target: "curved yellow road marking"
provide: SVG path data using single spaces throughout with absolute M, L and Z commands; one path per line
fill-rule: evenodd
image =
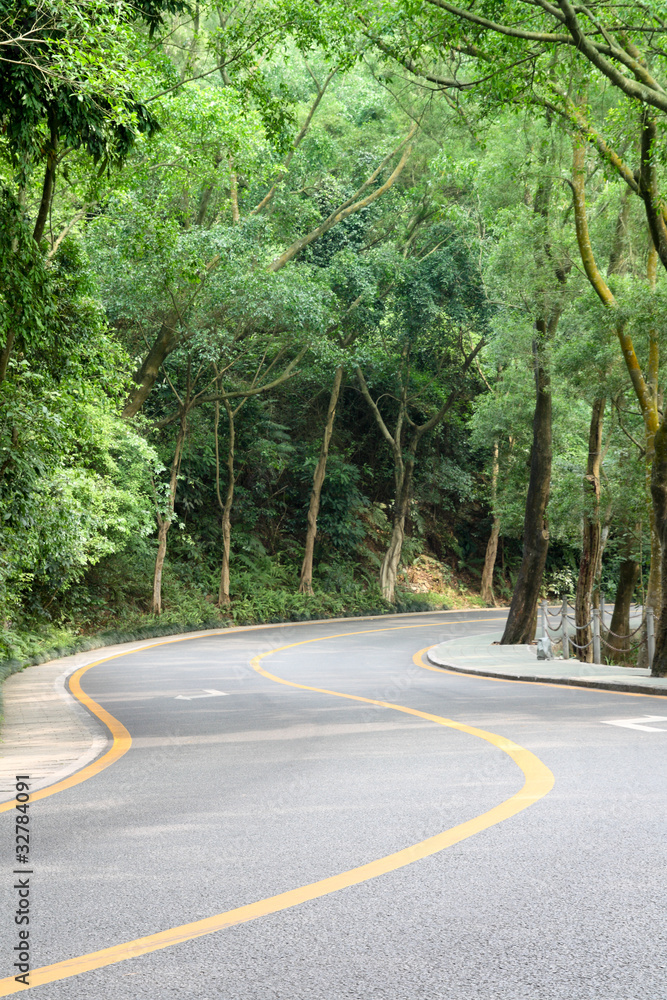
M 64 779 L 31 794 L 30 802 L 36 801 L 72 787 L 94 776 L 115 762 L 127 752 L 131 745 L 131 737 L 127 729 L 81 689 L 80 678 L 91 668 L 114 659 L 162 646 L 196 639 L 286 627 L 330 623 L 347 619 L 332 619 L 319 621 L 276 623 L 230 629 L 205 630 L 195 635 L 188 635 L 163 640 L 127 650 L 104 657 L 80 668 L 70 677 L 70 692 L 106 725 L 112 735 L 112 745 L 106 753 L 88 765 Z M 388 627 L 384 629 L 373 629 L 364 631 L 380 631 L 434 627 L 434 622 Z M 16 799 L 0 804 L 0 813 L 14 809 L 17 804 Z M 496 621 L 496 618 L 478 618 L 454 623 L 461 624 Z M 364 617 L 355 620 L 369 620 Z
M 375 878 L 437 853 L 515 815 L 536 802 L 550 791 L 554 783 L 554 775 L 532 752 L 501 736 L 432 714 L 396 704 L 292 682 L 265 671 L 260 662 L 268 656 L 294 647 L 339 637 L 398 630 L 394 627 L 350 632 L 292 643 L 258 655 L 251 662 L 255 670 L 264 677 L 280 684 L 371 704 L 408 714 L 478 737 L 508 754 L 525 775 L 525 782 L 520 790 L 505 801 L 471 820 L 384 857 L 334 876 L 194 922 L 31 971 L 30 986 L 24 986 L 11 977 L 0 980 L 0 997 L 77 975 L 172 946 L 277 912 Z M 428 627 L 424 626 L 401 626 L 397 628 Z
M 100 757 L 77 772 L 54 784 L 30 794 L 30 801 L 32 802 L 49 796 L 78 784 L 97 774 L 118 760 L 129 750 L 132 742 L 131 735 L 125 727 L 85 693 L 80 686 L 80 678 L 90 668 L 115 657 L 108 657 L 78 669 L 70 678 L 70 692 L 106 725 L 112 735 L 112 746 Z M 0 813 L 13 809 L 16 805 L 16 799 L 0 804 Z

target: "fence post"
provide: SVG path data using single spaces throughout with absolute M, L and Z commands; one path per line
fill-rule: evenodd
M 599 598 L 601 621 L 601 626 L 603 630 L 605 627 L 605 604 L 604 593 L 600 591 Z
M 653 608 L 647 608 L 646 617 L 647 641 L 648 664 L 649 670 L 652 670 L 655 648 L 655 635 L 654 612 Z
M 546 599 L 541 602 L 541 613 L 542 635 L 544 637 L 548 637 L 547 618 L 547 601 Z
M 562 601 L 561 616 L 562 648 L 562 653 L 563 659 L 569 659 L 569 640 L 567 628 L 567 599 L 565 596 Z
M 593 609 L 592 613 L 593 619 L 593 662 L 598 664 L 601 663 L 600 623 L 600 609 Z

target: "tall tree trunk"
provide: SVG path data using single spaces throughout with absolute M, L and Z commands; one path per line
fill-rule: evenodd
M 500 644 L 519 644 L 531 642 L 535 633 L 538 602 L 549 544 L 546 510 L 549 497 L 552 459 L 552 407 L 549 372 L 539 352 L 537 339 L 533 344 L 536 391 L 536 404 L 534 414 L 529 483 L 526 503 L 522 560 L 513 595 L 507 622 Z M 537 327 L 544 340 L 547 325 L 539 320 Z
M 654 439 L 654 455 L 651 484 L 651 489 L 656 530 L 661 544 L 661 566 L 662 580 L 667 582 L 667 428 L 664 415 Z M 653 676 L 667 676 L 667 586 L 662 585 L 662 590 L 659 620 L 656 630 L 656 646 L 652 672 Z
M 162 587 L 162 579 L 163 569 L 167 548 L 167 535 L 171 522 L 169 519 L 161 519 L 158 530 L 158 547 L 154 572 L 153 593 L 151 612 L 157 615 L 161 615 Z
M 154 572 L 153 595 L 151 613 L 161 615 L 162 591 L 162 577 L 167 548 L 167 536 L 173 517 L 177 488 L 178 478 L 187 427 L 187 409 L 182 408 L 179 429 L 174 456 L 171 466 L 167 510 L 164 518 L 158 508 L 157 514 L 158 524 L 158 548 Z
M 496 604 L 493 592 L 493 575 L 497 553 L 500 525 L 500 521 L 496 513 L 496 506 L 497 484 L 499 468 L 499 446 L 497 438 L 493 447 L 492 470 L 492 500 L 493 522 L 490 536 L 487 545 L 481 583 L 481 597 L 486 605 L 491 606 Z
M 656 523 L 656 512 L 651 497 L 652 464 L 655 456 L 655 436 L 656 430 L 651 421 L 645 419 L 646 461 L 646 484 L 650 505 L 649 529 L 650 533 L 650 569 L 644 604 L 643 642 L 640 648 L 637 662 L 640 667 L 648 668 L 648 642 L 646 616 L 646 608 L 654 609 L 654 619 L 656 631 L 658 631 L 662 605 L 662 551 L 659 532 Z M 651 326 L 649 330 L 649 361 L 647 377 L 647 385 L 653 406 L 658 412 L 659 336 L 656 326 Z M 655 292 L 657 277 L 657 252 L 651 239 L 649 249 L 647 275 L 651 291 Z
M 589 440 L 587 466 L 583 484 L 585 506 L 583 520 L 582 557 L 580 563 L 575 605 L 576 639 L 577 645 L 584 648 L 577 650 L 577 657 L 584 662 L 593 662 L 591 615 L 591 601 L 601 546 L 600 503 L 600 470 L 603 420 L 605 405 L 605 397 L 595 399 L 593 404 L 589 432 Z
M 603 655 L 607 655 L 613 660 L 623 660 L 631 648 L 629 636 L 630 632 L 630 611 L 634 592 L 639 575 L 640 565 L 638 561 L 632 557 L 632 551 L 634 547 L 634 537 L 629 531 L 624 547 L 624 557 L 619 570 L 619 575 L 614 605 L 614 609 L 607 638 L 610 649 L 603 646 Z
M 215 182 L 212 180 L 205 184 L 201 192 L 198 210 L 196 218 L 196 225 L 203 226 L 206 216 L 212 195 L 215 189 Z M 223 159 L 222 153 L 218 151 L 213 161 L 216 171 Z
M 414 465 L 414 461 L 409 459 L 405 465 L 401 464 L 396 473 L 396 494 L 392 524 L 392 532 L 389 546 L 382 562 L 380 573 L 380 583 L 383 597 L 388 601 L 393 603 L 395 598 L 395 589 L 405 533 L 405 526 Z
M 656 330 L 649 329 L 649 360 L 647 376 L 645 380 L 630 336 L 626 332 L 624 319 L 620 316 L 614 324 L 631 381 L 641 408 L 645 426 L 647 446 L 647 463 L 653 458 L 653 469 L 651 473 L 651 491 L 653 507 L 651 530 L 651 553 L 652 565 L 649 577 L 650 596 L 660 608 L 656 632 L 656 651 L 652 672 L 658 676 L 667 675 L 667 622 L 664 617 L 667 587 L 662 586 L 667 568 L 665 545 L 667 541 L 666 503 L 667 483 L 667 464 L 664 420 L 659 416 L 658 404 L 659 344 Z M 642 119 L 641 155 L 638 179 L 640 195 L 644 202 L 647 221 L 652 243 L 649 252 L 647 276 L 651 290 L 655 288 L 657 256 L 667 266 L 667 230 L 663 216 L 654 156 L 657 145 L 655 118 L 645 109 Z M 585 212 L 584 186 L 585 174 L 585 143 L 575 140 L 573 179 L 575 221 L 582 262 L 591 283 L 604 304 L 617 311 L 617 301 L 602 279 L 596 265 L 589 237 Z M 661 548 L 659 573 L 657 568 L 658 540 Z M 655 439 L 655 454 L 651 448 Z
M 305 552 L 300 577 L 299 592 L 313 594 L 312 581 L 314 547 L 317 531 L 317 521 L 321 497 L 321 492 L 325 477 L 329 448 L 342 381 L 344 368 L 341 364 L 336 370 L 330 396 L 325 426 L 317 465 L 314 474 L 307 519 L 307 531 L 305 545 Z
M 662 556 L 660 538 L 656 529 L 654 511 L 651 506 L 650 527 L 650 560 L 650 568 L 646 594 L 646 607 L 654 609 L 656 620 L 660 614 L 662 605 L 662 576 L 661 567 Z
M 233 501 L 235 482 L 235 431 L 234 412 L 227 400 L 223 400 L 227 412 L 229 427 L 229 437 L 227 463 L 228 479 L 226 496 L 223 504 L 220 493 L 217 421 L 220 406 L 216 402 L 216 425 L 215 429 L 216 451 L 216 488 L 218 501 L 222 511 L 221 523 L 223 546 L 223 550 L 218 598 L 218 607 L 230 605 L 230 562 L 231 540 L 231 522 L 230 518 Z
M 356 372 L 362 393 L 373 413 L 384 438 L 390 446 L 394 460 L 395 495 L 391 541 L 381 567 L 380 578 L 383 595 L 388 601 L 393 601 L 404 536 L 404 530 L 417 449 L 423 436 L 433 430 L 445 417 L 458 398 L 461 390 L 460 384 L 452 390 L 441 406 L 424 423 L 417 425 L 408 416 L 408 392 L 406 384 L 402 386 L 396 423 L 393 435 L 389 431 L 377 405 L 372 398 L 361 369 L 357 367 Z M 466 356 L 460 375 L 461 381 L 485 342 L 481 339 L 472 352 Z M 403 428 L 406 421 L 412 425 L 413 430 L 405 462 L 403 455 Z M 407 362 L 409 358 L 409 347 L 405 345 L 402 362 Z

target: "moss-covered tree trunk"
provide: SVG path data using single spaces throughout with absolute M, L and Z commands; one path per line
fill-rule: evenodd
M 596 570 L 599 560 L 601 545 L 600 504 L 600 471 L 602 434 L 605 400 L 602 396 L 594 401 L 590 420 L 587 466 L 583 482 L 584 500 L 584 509 L 582 543 L 582 550 L 577 587 L 575 608 L 576 642 L 579 647 L 586 647 L 577 649 L 577 657 L 584 662 L 593 662 L 591 615 L 592 597 Z

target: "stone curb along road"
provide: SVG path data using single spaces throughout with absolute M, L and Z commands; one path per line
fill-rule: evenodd
M 217 635 L 320 623 L 320 621 L 275 623 L 195 631 L 105 646 L 26 668 L 9 676 L 3 684 L 4 718 L 0 732 L 0 804 L 12 801 L 15 793 L 15 777 L 18 772 L 31 774 L 31 791 L 35 792 L 67 778 L 101 756 L 113 742 L 107 727 L 70 694 L 67 679 L 80 668 L 138 650 L 171 641 Z M 328 619 L 321 622 L 377 620 L 419 616 L 412 612 L 398 615 L 364 616 L 357 618 Z
M 438 667 L 462 673 L 510 681 L 552 684 L 612 690 L 626 693 L 667 696 L 667 678 L 652 677 L 647 669 L 633 668 L 584 663 L 574 659 L 565 660 L 537 661 L 535 648 L 528 645 L 492 645 L 500 638 L 500 633 L 474 636 L 444 642 L 429 649 L 426 655 L 431 663 Z

